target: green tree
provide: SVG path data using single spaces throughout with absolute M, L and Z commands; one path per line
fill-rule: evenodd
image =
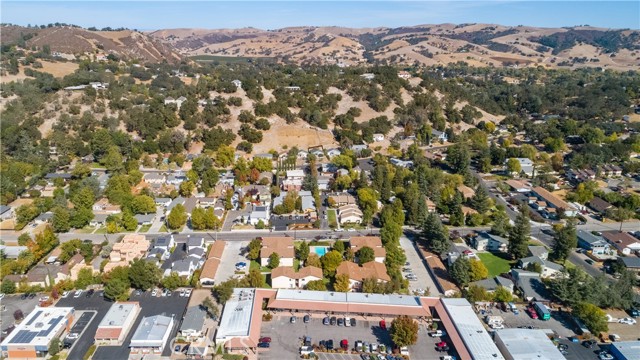
M 248 253 L 247 257 L 251 260 L 256 260 L 258 259 L 260 255 L 260 251 L 262 247 L 262 242 L 259 238 L 255 238 L 249 243 L 248 248 Z
M 333 276 L 337 268 L 343 261 L 343 256 L 338 251 L 332 250 L 325 254 L 321 259 L 322 267 L 326 276 Z
M 205 209 L 198 207 L 196 207 L 196 208 L 192 210 L 191 219 L 191 221 L 190 219 L 192 229 L 197 230 L 203 230 L 207 228 L 206 219 L 206 213 Z
M 161 282 L 162 283 L 162 287 L 168 289 L 172 291 L 179 287 L 183 285 L 184 282 L 182 278 L 175 272 L 171 272 L 169 276 L 163 278 Z
M 508 233 L 510 228 L 510 220 L 504 208 L 501 205 L 492 215 L 493 224 L 492 224 L 490 232 L 495 235 L 501 236 L 505 237 Z
M 493 294 L 493 297 L 494 301 L 507 303 L 512 301 L 513 300 L 513 296 L 511 292 L 506 288 L 502 286 L 498 286 L 495 290 Z
M 210 297 L 207 296 L 203 301 L 201 305 L 205 310 L 210 318 L 215 319 L 216 319 L 219 314 L 219 309 Z
M 190 197 L 195 189 L 195 185 L 190 181 L 184 181 L 180 184 L 179 188 L 179 192 L 181 196 L 186 197 Z
M 369 247 L 365 246 L 363 247 L 357 251 L 356 255 L 358 258 L 359 264 L 363 264 L 375 260 L 375 254 L 373 249 Z
M 578 243 L 575 222 L 572 220 L 568 220 L 565 226 L 560 226 L 554 227 L 555 233 L 553 239 L 552 253 L 551 254 L 553 259 L 563 263 L 568 257 L 571 251 L 576 248 Z
M 305 262 L 305 266 L 312 266 L 320 268 L 322 268 L 322 262 L 319 256 L 315 253 L 310 253 Z
M 309 245 L 306 241 L 302 241 L 299 247 L 296 252 L 296 255 L 299 260 L 304 263 L 307 259 L 309 257 L 310 251 Z
M 156 212 L 156 207 L 155 202 L 153 198 L 147 195 L 139 195 L 134 197 L 131 206 L 132 211 L 136 214 L 147 214 Z
M 465 174 L 469 172 L 470 158 L 470 154 L 468 146 L 464 142 L 460 142 L 450 146 L 447 150 L 447 161 L 453 169 L 455 173 L 460 174 Z
M 70 227 L 70 214 L 67 208 L 60 207 L 56 207 L 53 211 L 52 223 L 53 229 L 57 232 L 65 232 L 69 231 Z
M 475 193 L 471 200 L 471 206 L 481 214 L 485 213 L 491 208 L 492 202 L 488 195 L 488 193 L 483 185 L 478 185 L 475 191 Z
M 574 306 L 573 309 L 572 314 L 582 321 L 593 334 L 597 334 L 608 331 L 608 325 L 605 311 L 601 309 L 597 306 L 593 304 L 585 302 L 581 302 Z
M 376 193 L 373 189 L 367 187 L 363 187 L 357 191 L 358 201 L 361 208 L 363 212 L 363 223 L 368 224 L 371 222 L 373 215 L 377 210 L 377 206 L 378 197 Z
M 278 253 L 274 252 L 269 256 L 268 263 L 270 268 L 273 269 L 279 266 L 280 264 L 280 257 Z
M 182 204 L 178 204 L 171 210 L 170 214 L 166 217 L 167 225 L 171 230 L 177 229 L 181 227 L 185 224 L 187 220 L 187 216 L 185 208 Z
M 529 216 L 529 209 L 525 206 L 520 206 L 518 214 L 513 226 L 509 232 L 509 236 L 508 253 L 515 259 L 520 259 L 527 256 L 528 250 L 529 235 L 531 230 Z
M 465 257 L 460 256 L 450 267 L 449 272 L 453 280 L 461 287 L 466 286 L 470 282 L 471 278 L 471 268 L 470 261 Z
M 159 284 L 161 275 L 160 270 L 157 266 L 150 262 L 140 259 L 136 259 L 131 262 L 129 273 L 129 280 L 134 288 L 142 290 L 147 290 Z
M 349 277 L 347 274 L 340 274 L 335 277 L 335 281 L 333 286 L 335 291 L 342 292 L 349 292 L 350 288 L 350 284 Z
M 49 344 L 48 351 L 48 355 L 51 356 L 56 356 L 62 349 L 62 345 L 59 337 L 54 337 Z
M 105 298 L 110 299 L 114 301 L 125 301 L 129 298 L 130 285 L 128 281 L 124 281 L 119 278 L 109 279 L 106 284 L 104 290 L 104 294 Z
M 121 223 L 125 230 L 130 231 L 135 231 L 138 225 L 138 221 L 137 220 L 129 210 L 125 210 L 122 214 Z
M 265 281 L 263 276 L 260 271 L 261 270 L 255 269 L 251 269 L 248 274 L 245 278 L 246 281 L 248 286 L 251 287 L 260 288 L 265 286 Z
M 242 285 L 240 280 L 233 278 L 232 278 L 220 283 L 213 288 L 213 293 L 218 303 L 224 305 L 231 297 L 233 293 L 233 289 Z
M 464 292 L 465 294 L 465 298 L 469 301 L 473 303 L 476 302 L 488 300 L 491 298 L 489 294 L 486 289 L 480 286 L 475 285 L 470 285 Z
M 336 240 L 333 245 L 332 249 L 340 253 L 341 254 L 343 254 L 345 250 L 345 244 L 344 242 L 340 240 Z
M 484 279 L 485 279 L 489 276 L 488 270 L 484 264 L 480 261 L 475 259 L 469 259 L 471 281 L 476 281 Z
M 84 289 L 88 286 L 94 283 L 94 281 L 93 270 L 88 268 L 82 268 L 78 273 L 77 279 L 76 279 L 75 283 L 75 287 L 79 289 Z
M 205 219 L 206 229 L 215 230 L 219 230 L 222 225 L 222 223 L 220 219 L 215 215 L 214 209 L 210 207 L 206 210 L 205 215 Z
M 450 242 L 446 230 L 442 224 L 439 217 L 435 212 L 430 212 L 423 225 L 422 238 L 426 243 L 428 249 L 437 254 L 441 254 L 447 252 L 450 247 Z
M 403 315 L 393 320 L 391 324 L 390 331 L 391 338 L 394 344 L 399 347 L 412 345 L 417 342 L 419 326 L 417 322 L 408 316 Z
M 326 285 L 324 281 L 325 280 L 312 280 L 307 283 L 305 287 L 308 290 L 322 291 L 326 291 L 327 289 Z
M 507 171 L 511 174 L 518 174 L 522 171 L 520 163 L 516 158 L 509 158 L 507 161 Z
M 95 201 L 95 195 L 93 191 L 88 187 L 84 187 L 78 191 L 72 196 L 71 200 L 74 205 L 79 208 L 87 208 L 91 209 Z
M 120 152 L 120 149 L 116 146 L 111 146 L 104 157 L 100 159 L 100 163 L 110 172 L 118 172 L 124 170 L 124 163 L 123 158 Z
M 0 292 L 4 293 L 5 294 L 14 294 L 16 291 L 16 283 L 12 281 L 7 279 L 2 282 L 2 283 L 0 287 Z

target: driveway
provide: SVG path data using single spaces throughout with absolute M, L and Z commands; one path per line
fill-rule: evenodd
M 404 233 L 400 238 L 400 244 L 405 253 L 407 260 L 410 264 L 409 267 L 419 280 L 417 281 L 410 281 L 409 286 L 410 292 L 420 288 L 421 289 L 428 290 L 430 296 L 439 296 L 441 293 L 436 285 L 434 280 L 427 269 L 427 266 L 418 253 L 418 251 L 414 245 L 414 242 L 410 240 Z
M 223 253 L 219 267 L 215 275 L 214 283 L 218 284 L 227 280 L 235 275 L 235 263 L 243 261 L 247 263 L 247 270 L 249 267 L 249 260 L 246 259 L 243 254 L 243 249 L 248 246 L 249 242 L 244 242 L 234 241 L 232 242 L 227 242 Z
M 164 223 L 164 213 L 165 209 L 162 205 L 157 207 L 156 215 L 154 219 L 153 223 L 149 230 L 148 229 L 147 233 L 159 233 L 161 228 Z
M 222 231 L 230 231 L 236 219 L 240 219 L 243 215 L 246 220 L 251 212 L 251 207 L 246 205 L 244 209 L 234 210 L 232 210 L 228 211 L 222 228 Z

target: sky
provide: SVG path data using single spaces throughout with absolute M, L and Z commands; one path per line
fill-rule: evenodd
M 588 25 L 607 28 L 623 28 L 640 29 L 640 1 L 525 1 L 503 0 L 481 1 L 339 1 L 179 1 L 54 1 L 9 1 L 1 0 L 0 5 L 0 22 L 22 25 L 38 25 L 58 22 L 90 27 L 122 27 L 141 30 L 150 30 L 172 28 L 205 28 L 209 29 L 253 27 L 263 29 L 273 29 L 292 26 L 339 26 L 360 28 L 373 27 L 395 27 L 425 24 L 456 23 L 490 23 L 513 26 L 522 25 L 549 27 Z

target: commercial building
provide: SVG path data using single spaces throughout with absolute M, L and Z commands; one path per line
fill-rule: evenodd
M 173 317 L 162 315 L 157 315 L 143 318 L 130 341 L 131 354 L 161 354 L 171 334 L 174 323 Z
M 535 329 L 526 329 L 513 328 L 509 329 L 501 329 L 496 331 L 494 338 L 497 346 L 507 360 L 529 360 L 533 359 L 544 360 L 560 360 L 565 358 L 543 330 Z
M 115 302 L 110 308 L 99 324 L 94 338 L 97 345 L 121 345 L 132 327 L 140 311 L 140 307 L 138 302 Z
M 614 342 L 610 348 L 610 353 L 618 360 L 640 360 L 640 341 L 624 341 L 622 342 Z
M 36 307 L 7 337 L 0 345 L 2 352 L 2 357 L 6 359 L 30 359 L 38 357 L 46 357 L 52 339 L 61 337 L 64 332 L 68 331 L 73 321 L 74 311 L 73 307 Z

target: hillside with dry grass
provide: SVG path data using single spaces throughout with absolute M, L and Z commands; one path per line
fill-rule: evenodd
M 373 61 L 380 61 L 392 64 L 407 65 L 421 64 L 426 65 L 455 63 L 461 60 L 476 66 L 541 66 L 553 68 L 562 67 L 600 67 L 621 70 L 639 69 L 640 61 L 640 31 L 605 29 L 586 27 L 562 28 L 543 28 L 523 26 L 514 27 L 486 24 L 441 24 L 393 28 L 354 29 L 338 27 L 296 27 L 273 30 L 262 30 L 253 28 L 208 30 L 202 29 L 166 29 L 150 32 L 150 36 L 172 45 L 177 51 L 186 56 L 205 55 L 235 57 L 270 57 L 302 63 L 342 64 L 351 65 Z
M 147 62 L 164 62 L 175 63 L 181 61 L 181 56 L 174 51 L 172 47 L 163 42 L 139 32 L 131 30 L 111 31 L 92 31 L 78 27 L 64 26 L 57 26 L 40 29 L 9 25 L 1 27 L 0 42 L 4 45 L 21 43 L 27 48 L 49 46 L 52 52 L 80 56 L 90 54 L 100 54 L 107 55 L 112 54 L 119 58 L 126 59 L 135 59 Z

